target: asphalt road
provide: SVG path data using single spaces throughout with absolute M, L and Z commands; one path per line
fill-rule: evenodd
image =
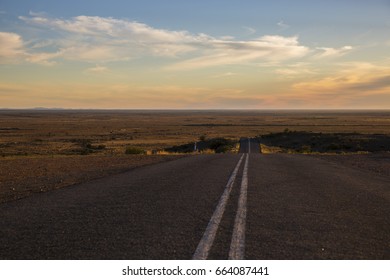
M 128 172 L 55 191 L 36 195 L 17 201 L 0 204 L 0 259 L 190 259 L 194 258 L 223 259 L 233 258 L 258 259 L 390 259 L 390 206 L 389 177 L 380 177 L 373 173 L 354 169 L 309 156 L 280 154 L 266 155 L 259 154 L 259 145 L 252 140 L 241 139 L 240 155 L 199 155 L 139 168 Z

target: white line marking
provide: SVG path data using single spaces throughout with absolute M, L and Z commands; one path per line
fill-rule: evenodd
M 245 253 L 245 235 L 246 217 L 247 207 L 246 209 L 247 200 L 248 178 L 248 171 L 249 153 L 246 157 L 242 179 L 237 211 L 232 238 L 229 254 L 229 260 L 240 260 L 244 259 Z
M 237 164 L 228 181 L 224 191 L 212 216 L 204 233 L 202 238 L 197 247 L 192 259 L 195 260 L 206 260 L 213 243 L 226 206 L 229 196 L 234 184 L 235 179 L 244 156 L 243 154 Z

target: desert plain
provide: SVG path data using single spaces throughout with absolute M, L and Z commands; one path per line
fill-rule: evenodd
M 119 173 L 142 166 L 176 159 L 186 156 L 195 156 L 200 152 L 170 152 L 172 147 L 183 145 L 192 145 L 206 139 L 223 138 L 238 144 L 240 139 L 245 137 L 258 139 L 262 153 L 300 153 L 342 163 L 356 169 L 368 169 L 379 175 L 390 179 L 390 111 L 309 111 L 278 111 L 272 110 L 252 111 L 227 110 L 201 111 L 101 110 L 56 110 L 37 109 L 33 110 L 0 110 L 0 203 L 22 198 L 35 193 L 44 192 Z M 131 147 L 143 152 L 137 154 L 125 152 Z M 228 153 L 235 153 L 239 149 L 231 149 Z M 202 152 L 213 153 L 212 149 Z

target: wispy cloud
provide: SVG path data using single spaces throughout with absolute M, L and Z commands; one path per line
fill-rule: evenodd
M 346 85 L 345 88 L 349 90 L 369 91 L 386 90 L 390 90 L 390 73 L 389 71 L 389 75 L 377 77 L 373 77 L 370 79 L 360 82 L 354 83 L 350 85 Z
M 280 30 L 285 30 L 291 27 L 282 20 L 278 22 L 277 25 L 279 26 Z
M 338 48 L 320 47 L 316 49 L 320 52 L 314 57 L 319 58 L 326 58 L 339 57 L 344 55 L 350 52 L 354 49 L 352 46 L 343 46 L 345 47 Z
M 227 72 L 225 73 L 224 73 L 212 76 L 214 78 L 223 78 L 237 76 L 241 74 L 232 72 Z
M 311 55 L 318 59 L 323 59 L 340 56 L 349 52 L 353 49 L 350 45 L 342 48 L 318 48 L 313 50 L 299 42 L 298 36 L 287 37 L 275 35 L 267 35 L 249 40 L 236 40 L 233 36 L 214 37 L 205 33 L 193 34 L 187 31 L 178 31 L 154 28 L 146 24 L 128 20 L 93 16 L 79 16 L 68 19 L 52 18 L 43 13 L 31 13 L 29 17 L 19 17 L 23 22 L 41 29 L 42 38 L 31 38 L 24 42 L 20 35 L 13 33 L 1 33 L 2 46 L 0 56 L 2 63 L 23 60 L 32 63 L 47 65 L 53 65 L 62 60 L 69 60 L 86 62 L 100 65 L 111 61 L 123 61 L 152 56 L 168 58 L 172 58 L 169 66 L 163 67 L 167 70 L 188 70 L 225 65 L 244 64 L 276 63 Z M 249 27 L 243 27 L 253 35 L 257 31 Z M 287 25 L 282 21 L 277 25 L 282 26 Z
M 225 35 L 227 36 L 222 36 L 217 39 L 221 40 L 233 40 L 236 38 L 233 36 Z
M 47 52 L 37 53 L 30 53 L 25 57 L 26 61 L 33 63 L 39 64 L 47 66 L 52 66 L 57 64 L 57 63 L 54 59 L 62 56 L 62 52 L 60 50 L 59 52 L 55 52 L 51 53 Z
M 0 32 L 0 64 L 8 64 L 19 63 L 25 61 L 38 64 L 49 65 L 53 65 L 56 63 L 52 59 L 56 58 L 61 56 L 61 52 L 55 52 L 51 53 L 45 52 L 35 52 L 27 50 L 26 44 L 20 35 L 16 34 L 17 33 Z
M 90 74 L 98 74 L 105 73 L 109 72 L 109 69 L 108 68 L 104 66 L 97 65 L 94 67 L 92 67 L 85 70 L 85 73 Z
M 324 77 L 320 79 L 297 83 L 293 85 L 293 88 L 297 90 L 315 93 L 320 92 L 338 93 L 347 94 L 345 93 L 360 94 L 362 93 L 367 94 L 388 94 L 390 89 L 390 67 L 376 65 L 369 63 L 346 63 L 338 66 L 340 70 L 331 76 Z
M 185 53 L 194 49 L 189 43 L 202 42 L 205 38 L 204 34 L 194 36 L 185 31 L 172 31 L 153 28 L 145 24 L 131 21 L 109 18 L 86 16 L 79 16 L 67 20 L 38 16 L 31 17 L 20 17 L 20 19 L 31 25 L 39 26 L 51 30 L 62 32 L 62 38 L 56 42 L 60 47 L 63 58 L 69 59 L 91 61 L 110 61 L 128 59 L 145 52 L 163 56 L 173 56 L 181 53 Z
M 171 69 L 185 69 L 244 63 L 261 59 L 268 60 L 284 60 L 304 56 L 309 52 L 308 48 L 299 44 L 298 37 L 264 36 L 257 39 L 245 41 L 238 41 L 231 37 L 216 38 L 206 34 L 192 34 L 187 31 L 174 31 L 154 28 L 145 24 L 137 22 L 111 18 L 80 16 L 65 20 L 34 14 L 30 17 L 19 17 L 26 23 L 48 29 L 48 30 L 62 32 L 62 38 L 55 42 L 58 48 L 51 58 L 61 58 L 71 60 L 78 60 L 90 62 L 100 62 L 131 59 L 138 56 L 149 55 L 168 57 L 180 57 L 191 53 L 192 58 L 178 63 L 168 68 Z M 46 52 L 29 60 L 33 62 L 44 61 L 48 64 L 50 57 Z M 245 27 L 252 34 L 256 32 L 253 28 Z M 35 42 L 36 49 L 40 42 Z M 45 42 L 54 41 L 53 39 Z
M 256 40 L 248 41 L 228 41 L 210 40 L 207 45 L 207 47 L 204 51 L 203 55 L 177 63 L 169 67 L 170 70 L 184 70 L 201 68 L 214 66 L 240 64 L 253 63 L 261 61 L 284 61 L 289 59 L 298 58 L 306 55 L 310 52 L 308 48 L 299 44 L 297 37 L 268 36 L 264 36 Z
M 245 26 L 241 27 L 245 30 L 245 35 L 248 36 L 255 34 L 257 32 L 256 29 L 255 29 L 251 27 Z
M 298 62 L 293 64 L 286 65 L 275 70 L 275 73 L 279 74 L 282 78 L 285 78 L 290 79 L 299 77 L 303 76 L 306 78 L 317 74 L 317 73 L 309 63 Z

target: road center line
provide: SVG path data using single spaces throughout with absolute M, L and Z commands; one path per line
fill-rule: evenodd
M 204 233 L 202 238 L 197 247 L 192 259 L 195 260 L 206 260 L 213 243 L 220 223 L 225 210 L 228 199 L 234 184 L 234 182 L 244 156 L 244 153 L 239 160 L 237 164 L 228 181 L 224 191 L 212 216 Z
M 248 178 L 248 171 L 249 153 L 246 157 L 243 174 L 240 193 L 239 197 L 238 206 L 233 232 L 231 244 L 229 254 L 229 260 L 240 260 L 244 259 L 245 255 L 245 236 L 246 218 L 247 206 L 246 208 L 247 200 Z

